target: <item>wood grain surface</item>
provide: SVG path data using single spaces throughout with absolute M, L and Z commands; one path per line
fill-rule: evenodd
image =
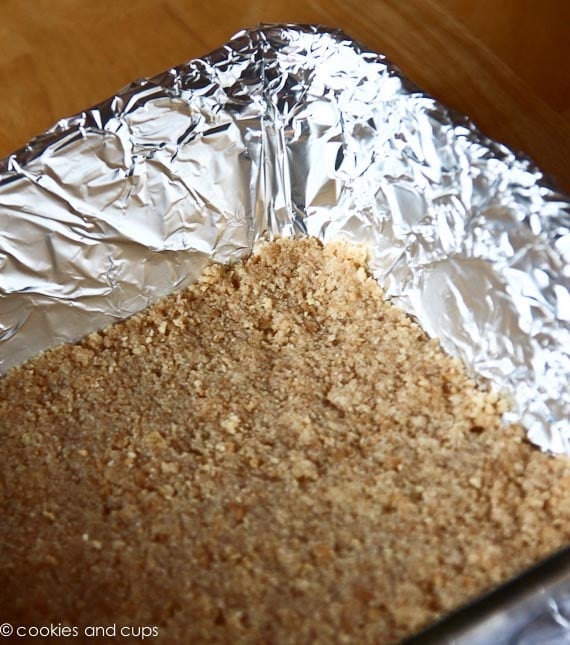
M 564 189 L 570 192 L 570 2 L 566 0 L 317 0 L 245 0 L 0 0 L 0 158 L 10 153 L 63 117 L 69 116 L 104 99 L 137 77 L 149 76 L 218 47 L 238 30 L 265 22 L 301 22 L 340 27 L 360 42 L 385 54 L 416 84 L 454 109 L 470 116 L 487 134 L 531 156 Z

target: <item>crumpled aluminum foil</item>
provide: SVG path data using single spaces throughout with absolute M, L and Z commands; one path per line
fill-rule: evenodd
M 372 271 L 391 298 L 416 317 L 428 334 L 439 337 L 446 351 L 463 359 L 476 375 L 513 397 L 515 407 L 506 420 L 521 420 L 532 442 L 551 452 L 570 452 L 570 205 L 530 162 L 482 135 L 474 125 L 416 89 L 380 55 L 366 50 L 340 32 L 315 27 L 270 26 L 240 33 L 221 49 L 148 80 L 138 81 L 98 106 L 65 120 L 0 163 L 0 368 L 1 372 L 56 344 L 73 340 L 142 309 L 157 298 L 195 280 L 208 261 L 232 262 L 246 256 L 261 236 L 309 234 L 326 241 L 339 236 L 370 246 Z

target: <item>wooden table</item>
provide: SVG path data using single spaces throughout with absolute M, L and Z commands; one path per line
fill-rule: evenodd
M 570 192 L 570 15 L 570 3 L 566 0 L 316 0 L 66 0 L 0 0 L 0 157 L 13 151 L 61 117 L 68 116 L 102 100 L 137 77 L 148 76 L 218 47 L 238 30 L 264 22 L 303 22 L 338 26 L 369 47 L 385 53 L 415 83 L 451 107 L 471 116 L 487 134 L 531 155 L 544 171 L 554 176 L 561 187 Z

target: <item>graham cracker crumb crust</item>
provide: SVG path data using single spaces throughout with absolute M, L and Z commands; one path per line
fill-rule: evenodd
M 267 244 L 242 264 L 209 267 L 200 282 L 129 319 L 72 345 L 61 346 L 9 372 L 0 382 L 0 437 L 3 463 L 0 478 L 0 601 L 3 619 L 24 624 L 157 625 L 160 635 L 152 642 L 267 643 L 392 643 L 568 543 L 570 532 L 570 460 L 550 457 L 528 444 L 519 426 L 500 426 L 504 401 L 470 381 L 461 362 L 445 355 L 404 313 L 385 301 L 381 290 L 367 272 L 364 251 L 348 244 L 284 239 Z

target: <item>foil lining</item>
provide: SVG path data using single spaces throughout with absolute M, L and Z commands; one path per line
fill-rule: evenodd
M 372 271 L 390 297 L 411 314 L 450 353 L 463 359 L 474 373 L 511 397 L 515 405 L 506 420 L 522 422 L 531 440 L 545 450 L 570 454 L 570 202 L 551 187 L 532 163 L 481 134 L 473 124 L 415 88 L 379 54 L 366 50 L 341 32 L 316 27 L 280 25 L 241 32 L 219 50 L 148 79 L 135 82 L 104 103 L 58 123 L 52 129 L 0 163 L 0 372 L 58 343 L 74 341 L 92 331 L 137 312 L 161 296 L 195 281 L 208 261 L 232 262 L 246 256 L 262 236 L 312 235 L 327 241 L 339 236 L 369 246 Z
M 404 640 L 401 645 L 562 645 L 570 642 L 570 548 L 567 547 L 484 596 L 444 617 L 439 621 L 413 636 Z

